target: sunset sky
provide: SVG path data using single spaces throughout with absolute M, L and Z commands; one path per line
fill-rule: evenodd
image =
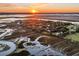
M 13 4 L 0 4 L 0 12 L 2 13 L 6 13 L 4 12 L 9 13 L 7 12 L 12 13 L 30 13 L 34 12 L 39 13 L 54 13 L 58 12 L 62 13 L 66 13 L 71 12 L 69 13 L 74 12 L 79 12 L 79 4 L 77 3 L 69 3 L 71 4 L 67 3 L 62 3 L 64 4 L 58 3 L 27 3 L 21 4 L 23 3 L 15 4 L 17 3 Z

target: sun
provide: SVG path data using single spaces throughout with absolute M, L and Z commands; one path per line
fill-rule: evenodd
M 35 13 L 39 12 L 38 11 L 34 9 L 30 12 Z

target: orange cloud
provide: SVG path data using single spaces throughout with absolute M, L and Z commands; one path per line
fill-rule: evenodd
M 41 3 L 36 3 L 34 4 L 34 3 L 30 4 L 28 6 L 25 4 L 25 5 L 20 5 L 20 4 L 0 4 L 0 13 L 4 12 L 4 13 L 7 12 L 7 13 L 30 13 L 32 10 L 37 10 L 38 11 L 38 13 L 54 13 L 54 12 L 79 12 L 79 8 L 77 6 L 74 6 L 74 7 L 72 6 L 71 8 L 70 6 L 66 6 L 64 5 L 64 7 L 61 7 L 57 5 L 57 7 L 55 7 L 55 4 L 53 5 L 52 6 L 48 4 L 44 4 L 43 3 L 41 4 Z M 73 4 L 72 5 L 73 5 Z M 51 7 L 50 6 L 51 6 Z

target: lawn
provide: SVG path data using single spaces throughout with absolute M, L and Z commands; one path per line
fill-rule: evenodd
M 79 33 L 75 33 L 75 34 L 68 35 L 64 38 L 71 39 L 73 40 L 71 41 L 79 41 Z

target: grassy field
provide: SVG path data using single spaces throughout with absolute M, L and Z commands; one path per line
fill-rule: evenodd
M 68 35 L 64 38 L 71 39 L 73 40 L 71 41 L 79 41 L 79 33 L 75 33 L 75 34 Z

